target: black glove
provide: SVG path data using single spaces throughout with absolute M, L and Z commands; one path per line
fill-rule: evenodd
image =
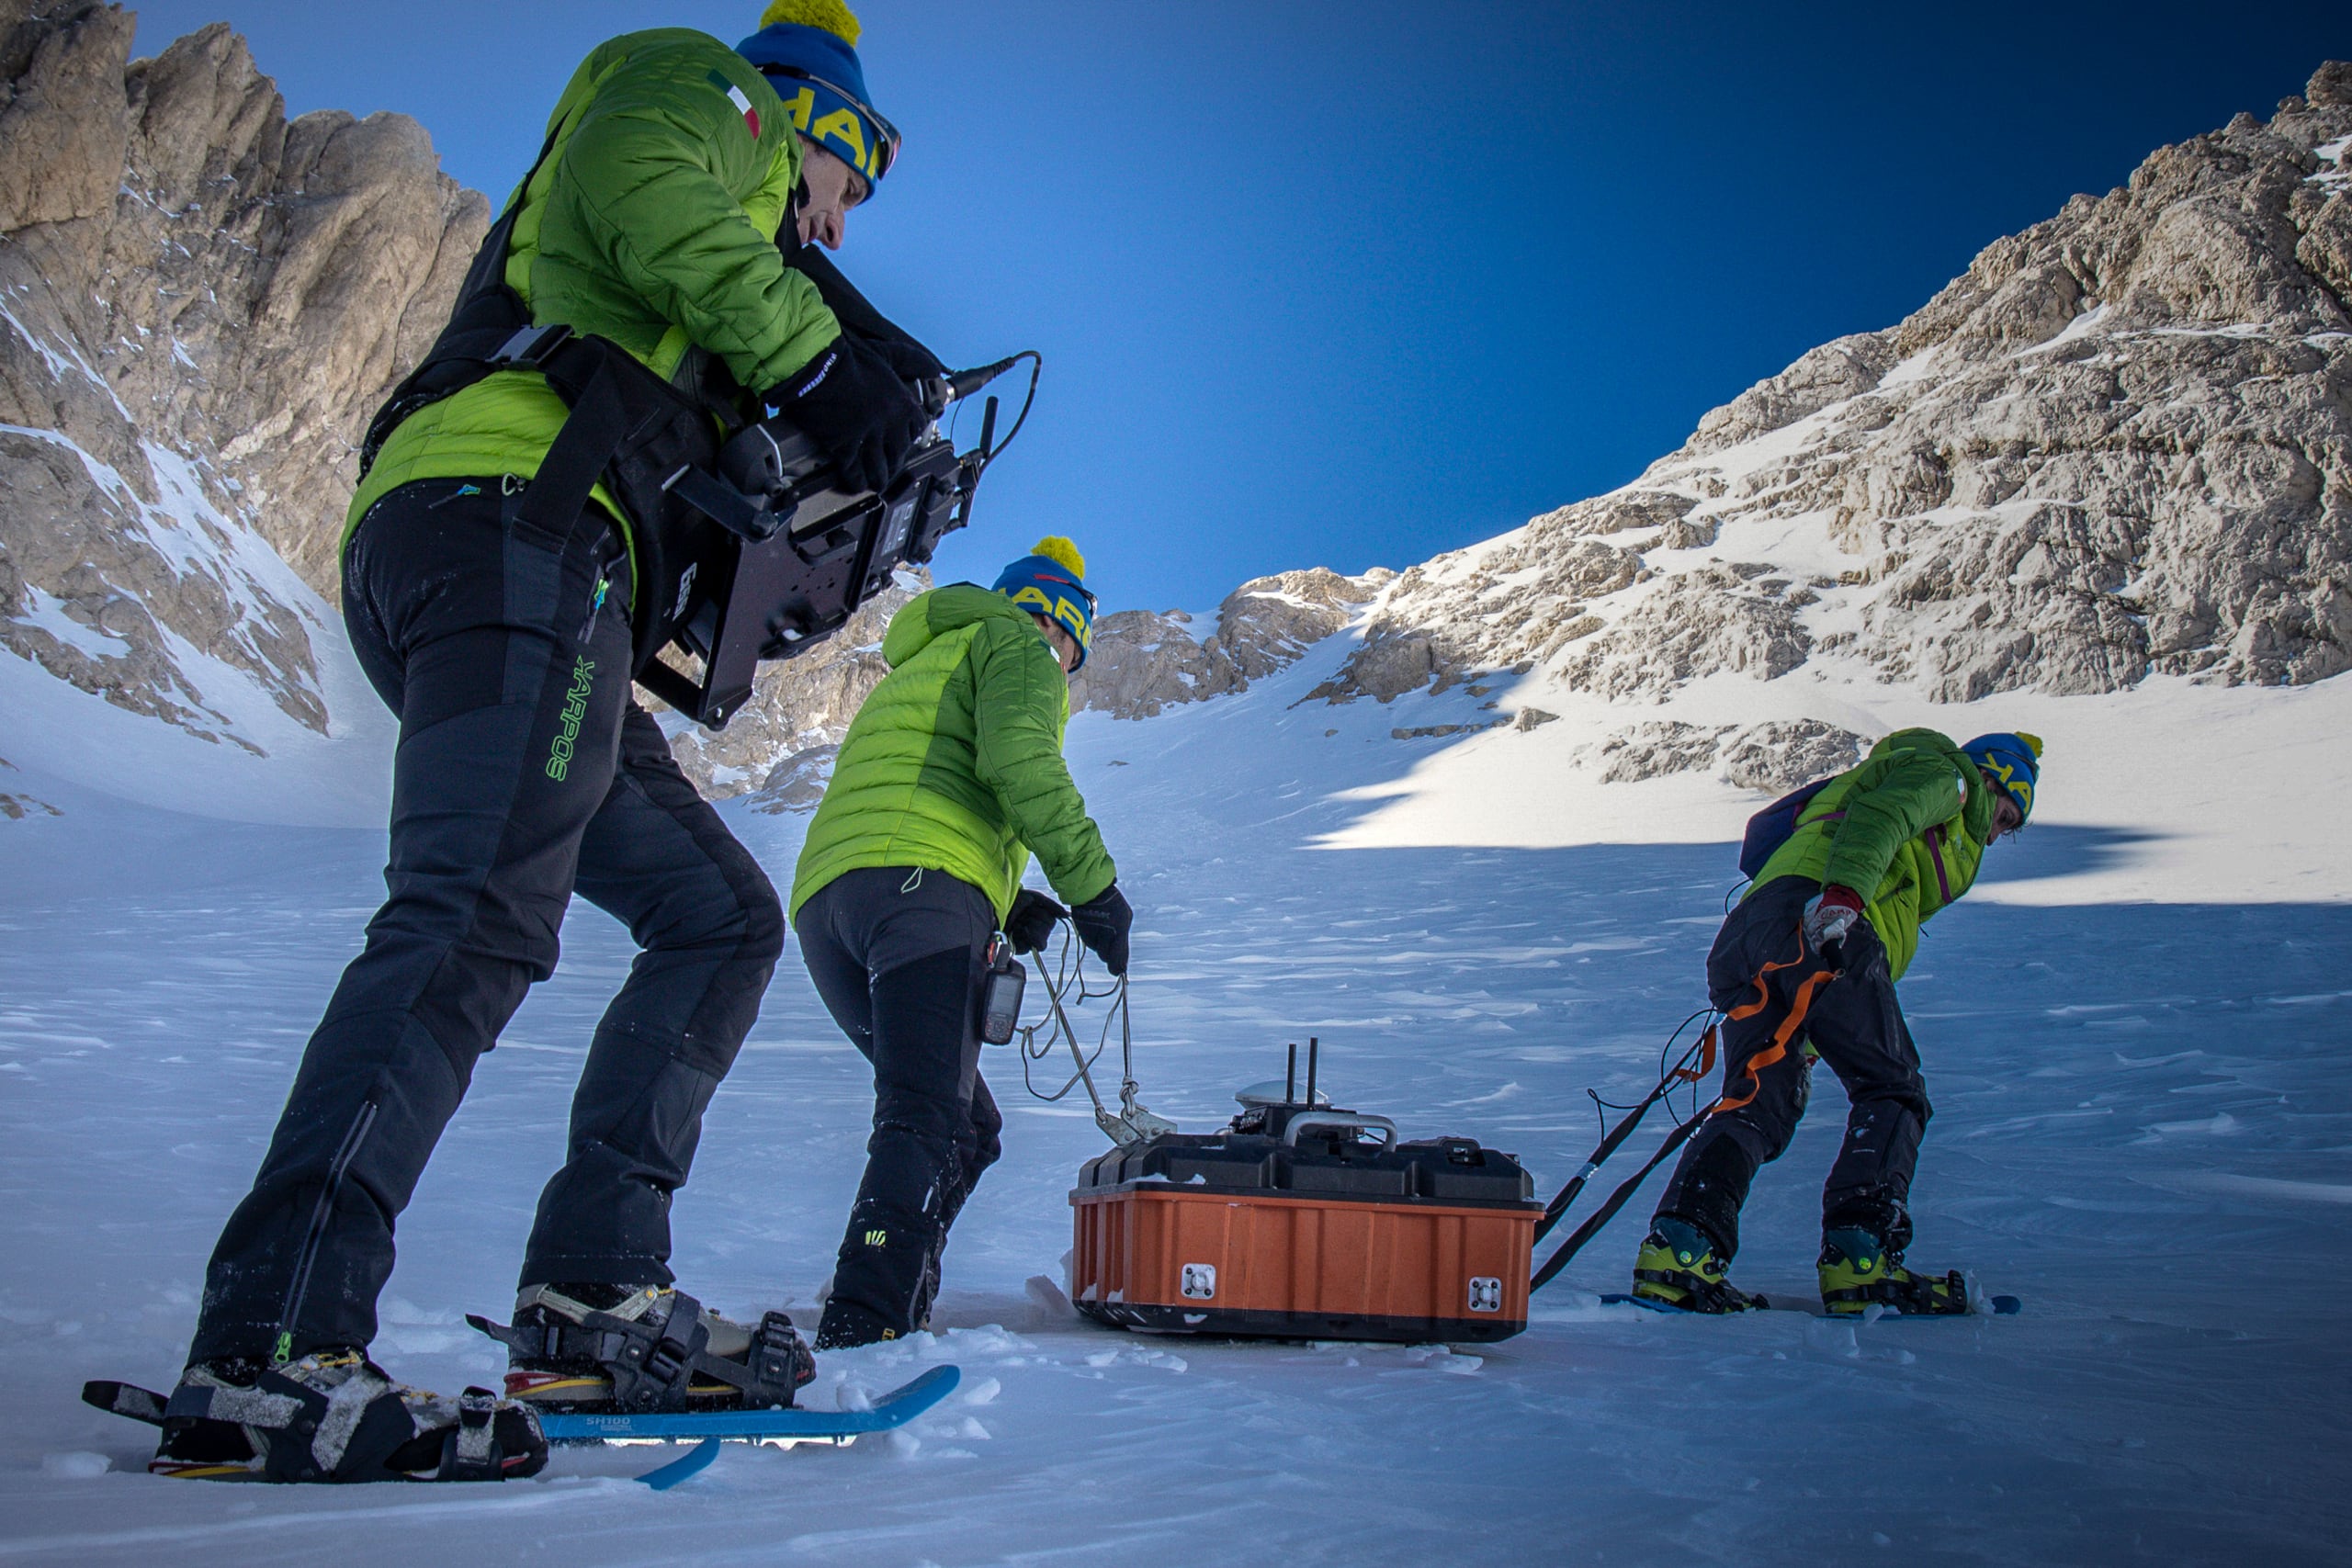
M 877 352 L 851 334 L 843 333 L 797 375 L 768 394 L 766 400 L 813 438 L 852 490 L 879 491 L 895 477 L 910 448 L 930 420 L 907 384 Z
M 1114 976 L 1125 976 L 1129 963 L 1129 933 L 1133 920 L 1133 910 L 1114 883 L 1094 898 L 1071 909 L 1069 915 L 1083 944 L 1098 955 Z
M 1024 887 L 1018 892 L 1002 927 L 1015 954 L 1023 954 L 1040 951 L 1051 937 L 1055 924 L 1068 916 L 1069 911 L 1049 897 Z
M 926 347 L 911 339 L 900 336 L 871 335 L 860 333 L 860 346 L 873 350 L 901 379 L 910 383 L 919 383 L 944 378 L 947 368 Z

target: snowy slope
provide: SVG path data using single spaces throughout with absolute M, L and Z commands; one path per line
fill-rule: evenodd
M 13 1419 L 0 1434 L 0 1562 L 147 1562 L 166 1552 L 257 1563 L 452 1558 L 933 1564 L 1111 1561 L 1824 1562 L 2343 1562 L 2344 1341 L 2352 1069 L 2341 1019 L 2352 962 L 2352 888 L 2324 814 L 2350 782 L 2342 733 L 2345 694 L 2314 689 L 2001 699 L 1966 716 L 2039 724 L 2053 743 L 2046 819 L 1993 858 L 2000 881 L 1938 920 L 1905 990 L 1937 1105 L 1917 1195 L 1922 1263 L 1962 1263 L 2030 1302 L 2020 1319 L 1849 1327 L 1784 1314 L 1729 1324 L 1668 1321 L 1596 1301 L 1623 1283 L 1641 1204 L 1542 1296 L 1526 1336 L 1472 1352 L 1132 1337 L 1080 1325 L 1041 1286 L 1069 1244 L 1068 1180 L 1103 1142 L 1081 1112 L 1028 1100 L 1009 1052 L 986 1064 L 1009 1112 L 1008 1153 L 959 1225 L 934 1338 L 827 1359 L 812 1404 L 874 1391 L 939 1358 L 964 1365 L 969 1392 L 901 1438 L 838 1452 L 731 1450 L 691 1486 L 658 1496 L 615 1479 L 641 1458 L 567 1452 L 546 1480 L 493 1490 L 288 1492 L 150 1482 L 137 1429 L 74 1403 L 87 1376 L 169 1380 L 191 1324 L 205 1252 L 258 1156 L 308 1028 L 378 896 L 379 832 L 175 818 L 32 773 L 21 783 L 63 812 L 0 825 L 0 1366 Z M 1197 1131 L 1224 1118 L 1232 1089 L 1278 1070 L 1283 1042 L 1318 1033 L 1339 1101 L 1516 1150 L 1550 1189 L 1577 1167 L 1596 1131 L 1586 1087 L 1623 1100 L 1644 1087 L 1665 1033 L 1691 1006 L 1747 795 L 1690 775 L 1602 786 L 1557 763 L 1590 721 L 1400 744 L 1389 729 L 1458 721 L 1477 704 L 1461 691 L 1336 707 L 1299 702 L 1351 649 L 1342 637 L 1241 694 L 1133 724 L 1081 715 L 1069 750 L 1141 912 L 1136 1001 L 1145 1100 Z M 628 959 L 624 934 L 583 908 L 564 958 L 485 1064 L 406 1221 L 379 1353 L 403 1374 L 445 1385 L 493 1379 L 501 1360 L 460 1314 L 500 1307 L 593 1021 Z M 868 1101 L 863 1073 L 788 955 L 678 1204 L 682 1281 L 728 1309 L 809 1303 L 854 1189 Z M 1838 1137 L 1826 1101 L 1759 1185 L 1740 1277 L 1765 1291 L 1809 1288 L 1815 1184 Z M 781 878 L 805 819 L 729 807 L 732 821 Z M 2194 794 L 2210 779 L 2267 779 L 2257 810 L 2201 811 Z M 1858 690 L 1874 725 L 1911 716 Z
M 262 681 L 182 643 L 175 672 L 202 681 L 202 700 L 219 727 L 212 731 L 161 722 L 54 677 L 40 664 L 0 648 L 0 757 L 15 772 L 56 782 L 58 791 L 95 791 L 125 804 L 249 822 L 357 827 L 380 821 L 388 795 L 397 725 L 368 687 L 342 631 L 339 614 L 291 573 L 250 531 L 220 532 L 276 570 L 277 593 L 309 628 L 323 735 L 284 712 Z M 190 553 L 209 567 L 223 554 L 201 547 Z

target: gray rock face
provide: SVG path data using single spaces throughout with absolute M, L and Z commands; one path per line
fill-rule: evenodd
M 1576 748 L 1575 765 L 1598 771 L 1600 783 L 1631 783 L 1682 773 L 1711 771 L 1737 787 L 1779 795 L 1856 765 L 1868 750 L 1869 740 L 1846 729 L 1816 720 L 1764 723 L 1747 727 L 1655 720 L 1639 722 L 1613 732 L 1600 743 Z
M 1871 742 L 1851 731 L 1815 719 L 1789 722 L 1770 722 L 1747 728 L 1720 748 L 1721 776 L 1735 786 L 1778 795 L 1798 788 L 1805 784 L 1857 766 Z
M 153 61 L 130 62 L 132 17 L 88 0 L 0 0 L 0 645 L 118 705 L 241 745 L 231 687 L 248 682 L 300 723 L 325 728 L 302 595 L 280 557 L 332 603 L 334 558 L 364 419 L 436 333 L 487 222 L 487 203 L 441 175 L 425 132 L 403 117 L 313 114 L 288 123 L 279 96 L 237 37 L 217 25 L 178 40 Z
M 1148 718 L 1170 705 L 1236 693 L 1295 662 L 1308 648 L 1340 630 L 1394 574 L 1383 570 L 1351 579 L 1319 567 L 1252 580 L 1231 592 L 1219 607 L 1216 630 L 1204 641 L 1194 637 L 1193 617 L 1182 612 L 1117 612 L 1098 619 L 1087 662 L 1072 681 L 1072 711 L 1102 711 L 1122 718 Z
M 1695 454 L 1725 449 L 1875 389 L 1899 356 L 1882 333 L 1842 337 L 1808 352 L 1786 370 L 1758 384 L 1732 402 L 1705 414 L 1685 449 Z
M 1664 775 L 1703 769 L 1713 764 L 1722 739 L 1733 726 L 1702 726 L 1678 721 L 1649 721 L 1616 732 L 1577 760 L 1581 765 L 1598 767 L 1602 783 L 1637 782 Z
M 1698 675 L 1726 670 L 1770 681 L 1803 664 L 1809 650 L 1809 637 L 1781 591 L 1786 581 L 1752 585 L 1735 568 L 1711 565 L 1668 579 L 1600 635 L 1590 637 L 1559 669 L 1569 686 L 1612 698 L 1666 694 Z
M 828 744 L 796 751 L 775 765 L 752 798 L 753 808 L 769 815 L 814 810 L 830 781 L 839 745 Z
M 2157 671 L 2222 682 L 2307 683 L 2352 668 L 2352 65 L 2328 64 L 2266 125 L 2251 118 L 2150 156 L 2121 190 L 2073 199 L 2054 219 L 1986 247 L 1965 274 L 1896 327 L 1826 344 L 1704 418 L 1690 441 L 1624 490 L 1546 514 L 1515 534 L 1407 571 L 1375 607 L 1354 686 L 1367 695 L 1396 689 L 1426 646 L 1422 674 L 1533 666 L 1547 681 L 1613 699 L 1663 698 L 1696 679 L 1726 671 L 1770 681 L 1829 654 L 1948 703 L 2026 688 L 2064 694 L 2120 691 Z M 1783 548 L 1790 565 L 1733 558 Z M 1824 554 L 1850 563 L 1816 576 Z
M 1071 711 L 1102 711 L 1125 719 L 1154 716 L 1166 707 L 1239 691 L 1247 682 L 1213 633 L 1204 642 L 1195 637 L 1193 617 L 1183 612 L 1118 611 L 1097 618 L 1087 661 L 1071 680 Z
M 14 821 L 44 816 L 54 817 L 63 815 L 59 808 L 31 795 L 17 791 L 0 789 L 0 817 Z M 0 759 L 0 783 L 8 782 L 5 775 L 16 773 L 18 770 L 5 759 Z

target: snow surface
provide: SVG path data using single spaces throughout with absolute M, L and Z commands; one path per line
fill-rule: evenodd
M 169 1382 L 191 1326 L 205 1254 L 258 1158 L 309 1029 L 380 894 L 381 830 L 319 803 L 381 799 L 385 737 L 333 691 L 342 739 L 249 767 L 245 787 L 168 771 L 204 748 L 180 736 L 108 784 L 105 756 L 134 743 L 98 703 L 33 709 L 16 682 L 1 750 L 62 814 L 0 825 L 0 1562 L 2346 1562 L 2346 1202 L 2352 1202 L 2352 869 L 2340 844 L 2352 682 L 2301 692 L 2220 692 L 2159 682 L 2116 699 L 2006 698 L 1956 712 L 1854 685 L 1856 728 L 1926 719 L 1953 730 L 2025 724 L 2052 741 L 2042 819 L 1991 857 L 1993 882 L 1935 922 L 1904 991 L 1937 1105 L 1916 1195 L 1922 1265 L 1962 1264 L 2029 1303 L 2019 1318 L 1846 1325 L 1790 1314 L 1687 1322 L 1599 1303 L 1624 1283 L 1648 1193 L 1539 1298 L 1528 1333 L 1491 1348 L 1252 1344 L 1129 1336 L 1081 1324 L 1057 1292 L 1072 1172 L 1104 1144 L 1082 1111 L 1028 1100 L 1010 1050 L 985 1063 L 1008 1113 L 1007 1151 L 957 1227 L 934 1337 L 826 1358 L 810 1404 L 860 1400 L 939 1359 L 964 1366 L 966 1389 L 904 1435 L 841 1450 L 730 1449 L 688 1486 L 656 1495 L 618 1478 L 652 1462 L 643 1451 L 563 1450 L 546 1479 L 500 1487 L 272 1489 L 150 1481 L 140 1428 L 75 1403 L 85 1377 Z M 1580 1164 L 1597 1132 L 1586 1088 L 1623 1101 L 1646 1087 L 1667 1032 L 1691 1009 L 1749 797 L 1693 776 L 1603 787 L 1566 754 L 1635 716 L 1777 717 L 1794 682 L 1705 682 L 1659 709 L 1587 708 L 1555 692 L 1514 694 L 1565 716 L 1536 730 L 1399 743 L 1390 728 L 1492 717 L 1464 694 L 1292 708 L 1347 650 L 1340 638 L 1248 693 L 1135 723 L 1081 715 L 1069 750 L 1136 903 L 1138 1071 L 1150 1107 L 1204 1131 L 1312 1032 L 1338 1102 L 1517 1151 L 1549 1191 Z M 407 1214 L 377 1354 L 431 1386 L 496 1381 L 502 1356 L 461 1314 L 500 1309 L 594 1020 L 629 961 L 625 934 L 583 908 L 557 977 L 537 989 L 489 1059 Z M 867 1077 L 787 954 L 676 1208 L 681 1283 L 723 1309 L 807 1308 L 827 1270 L 863 1157 Z M 1819 1181 L 1840 1136 L 1827 1079 L 1814 1116 L 1758 1185 L 1737 1275 L 1752 1290 L 1808 1293 Z M 732 807 L 729 820 L 784 881 L 805 821 Z M 1646 1130 L 1600 1185 L 1637 1164 Z

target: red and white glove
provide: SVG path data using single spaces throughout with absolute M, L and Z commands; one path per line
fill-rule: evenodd
M 1826 885 L 1822 892 L 1805 904 L 1801 927 L 1805 941 L 1817 952 L 1843 942 L 1854 927 L 1863 921 L 1863 904 L 1856 890 L 1838 885 Z

